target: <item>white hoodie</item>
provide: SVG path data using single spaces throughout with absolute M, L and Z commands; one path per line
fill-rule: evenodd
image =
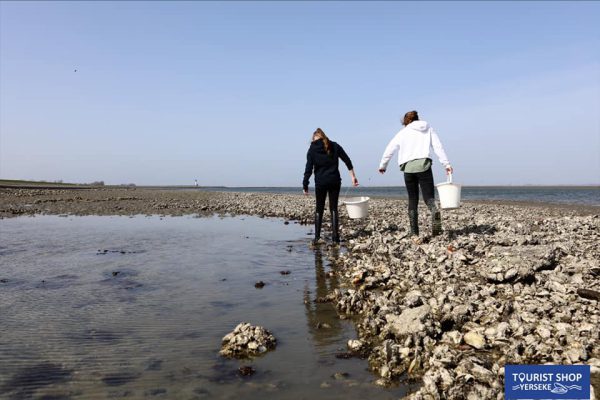
M 426 121 L 413 121 L 398 132 L 387 146 L 382 157 L 379 168 L 385 170 L 394 153 L 398 150 L 398 166 L 412 160 L 426 158 L 430 158 L 430 148 L 432 147 L 440 162 L 446 168 L 451 167 L 438 136 Z

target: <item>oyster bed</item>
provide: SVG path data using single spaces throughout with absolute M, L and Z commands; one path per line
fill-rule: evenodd
M 360 315 L 358 326 L 361 336 L 370 342 L 370 365 L 382 378 L 380 383 L 385 384 L 401 376 L 422 377 L 423 385 L 419 391 L 410 395 L 410 399 L 494 399 L 503 397 L 503 365 L 508 364 L 592 364 L 593 383 L 597 392 L 600 363 L 600 308 L 597 300 L 580 296 L 583 289 L 600 292 L 600 219 L 598 215 L 578 216 L 559 216 L 541 209 L 518 206 L 465 205 L 461 209 L 443 212 L 445 233 L 437 238 L 425 238 L 425 245 L 415 245 L 409 240 L 405 228 L 408 224 L 404 209 L 389 201 L 379 201 L 374 206 L 375 211 L 368 223 L 349 222 L 345 229 L 349 252 L 340 257 L 344 275 L 356 287 L 336 292 L 334 298 L 340 312 Z M 421 226 L 426 225 L 429 214 L 423 208 Z
M 457 210 L 442 212 L 444 233 L 437 237 L 424 237 L 424 244 L 415 245 L 407 235 L 408 220 L 405 200 L 375 199 L 370 202 L 370 217 L 365 220 L 350 220 L 341 206 L 341 229 L 348 251 L 336 260 L 337 270 L 346 286 L 327 296 L 335 304 L 342 318 L 353 315 L 358 327 L 362 354 L 368 356 L 370 366 L 380 377 L 377 384 L 386 385 L 405 379 L 422 381 L 422 388 L 408 396 L 412 399 L 494 399 L 503 397 L 503 364 L 588 364 L 592 366 L 592 383 L 597 394 L 600 389 L 600 305 L 596 296 L 600 290 L 600 219 L 597 207 L 578 208 L 480 203 L 467 203 Z M 0 193 L 0 217 L 41 214 L 108 215 L 156 214 L 169 215 L 248 214 L 283 218 L 311 224 L 314 207 L 313 197 L 267 194 L 153 190 L 44 190 L 2 189 Z M 420 208 L 421 232 L 429 231 L 429 212 Z

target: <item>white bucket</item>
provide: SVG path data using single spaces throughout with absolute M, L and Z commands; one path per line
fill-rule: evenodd
M 441 183 L 436 185 L 438 192 L 440 203 L 441 209 L 455 209 L 460 207 L 461 189 L 461 185 L 452 183 L 452 174 L 448 174 L 448 178 L 447 182 Z
M 344 200 L 343 203 L 346 207 L 349 218 L 354 219 L 364 218 L 368 216 L 368 207 L 369 197 L 352 197 Z

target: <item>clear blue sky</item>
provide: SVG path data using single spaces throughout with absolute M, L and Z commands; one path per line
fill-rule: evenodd
M 413 108 L 436 129 L 456 171 L 456 180 L 466 184 L 600 184 L 600 3 L 596 2 L 194 2 L 0 2 L 0 7 L 0 178 L 142 184 L 190 184 L 197 178 L 200 184 L 238 186 L 300 186 L 310 135 L 318 126 L 347 150 L 363 185 L 403 185 L 401 173 L 393 167 L 384 177 L 375 172 L 387 142 L 401 128 L 400 117 Z M 442 167 L 435 161 L 436 180 L 442 180 Z M 350 181 L 343 171 L 344 185 Z

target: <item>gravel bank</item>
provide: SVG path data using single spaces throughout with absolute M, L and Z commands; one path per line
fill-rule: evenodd
M 406 201 L 374 198 L 371 203 L 370 218 L 365 221 L 350 221 L 342 208 L 342 236 L 347 242 L 348 251 L 337 260 L 337 272 L 347 285 L 329 296 L 343 317 L 353 315 L 357 322 L 364 354 L 368 354 L 370 366 L 381 378 L 376 383 L 383 385 L 392 384 L 400 378 L 421 380 L 423 384 L 419 391 L 410 395 L 410 399 L 494 399 L 503 397 L 503 364 L 512 363 L 591 364 L 596 393 L 600 392 L 600 308 L 596 294 L 600 295 L 600 220 L 598 207 L 579 208 L 517 204 L 466 203 L 461 209 L 443 212 L 444 234 L 434 238 L 425 236 L 423 245 L 414 245 L 407 235 Z M 1 189 L 0 194 L 0 217 L 40 214 L 115 215 L 153 214 L 170 215 L 247 214 L 278 217 L 312 224 L 313 199 L 300 196 L 240 193 L 213 193 L 197 191 L 135 190 L 45 190 Z M 427 232 L 429 213 L 422 207 L 420 214 L 422 231 Z

